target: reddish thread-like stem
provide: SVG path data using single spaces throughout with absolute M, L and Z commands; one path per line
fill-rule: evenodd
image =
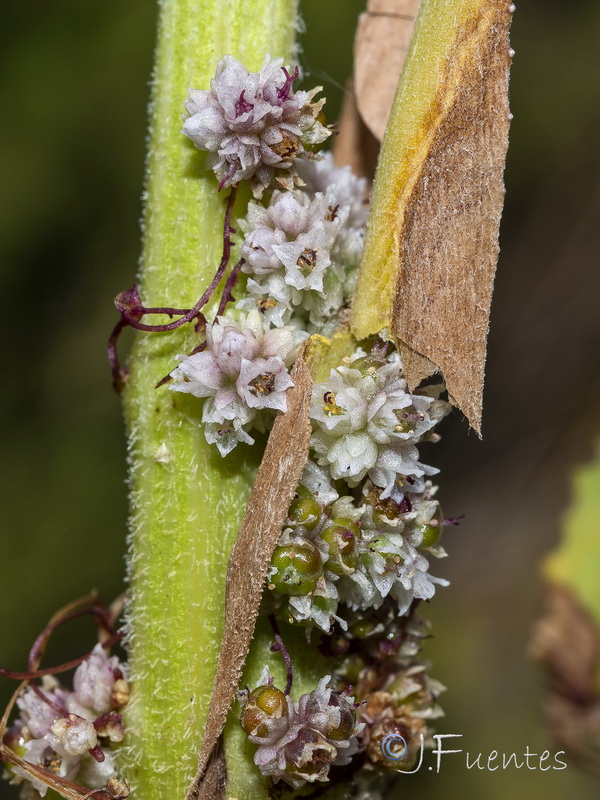
M 224 311 L 227 304 L 234 299 L 232 293 L 233 288 L 237 282 L 240 270 L 244 263 L 244 259 L 240 259 L 232 270 L 225 284 L 223 292 L 216 316 L 220 316 Z
M 123 329 L 129 327 L 146 332 L 169 332 L 197 319 L 196 331 L 200 329 L 207 323 L 200 309 L 208 303 L 224 275 L 230 260 L 232 243 L 231 236 L 235 231 L 231 226 L 231 218 L 238 187 L 233 186 L 228 196 L 223 227 L 223 248 L 221 262 L 210 284 L 194 306 L 189 309 L 183 309 L 168 307 L 146 307 L 141 303 L 136 284 L 129 290 L 118 295 L 114 302 L 121 316 L 110 336 L 107 347 L 107 353 L 113 379 L 113 386 L 120 392 L 127 377 L 127 373 L 120 365 L 117 349 L 118 340 Z M 162 314 L 172 317 L 178 314 L 183 315 L 169 323 L 153 325 L 141 322 L 141 318 L 149 314 Z
M 293 680 L 293 670 L 291 658 L 280 634 L 276 619 L 273 614 L 269 614 L 269 621 L 273 630 L 275 642 L 270 648 L 272 652 L 280 652 L 282 656 L 285 665 L 287 680 L 284 693 L 287 697 L 291 691 Z
M 46 704 L 56 711 L 60 717 L 65 717 L 68 715 L 68 711 L 65 708 L 50 700 L 35 683 L 31 683 L 30 687 L 37 696 Z
M 28 670 L 33 671 L 41 658 L 48 640 L 54 630 L 64 624 L 82 616 L 90 615 L 96 618 L 96 621 L 110 633 L 113 633 L 110 623 L 108 609 L 98 605 L 95 605 L 88 608 L 84 608 L 67 614 L 48 624 L 36 639 L 30 651 L 28 662 Z
M 24 672 L 13 671 L 0 667 L 0 676 L 16 680 L 36 680 L 46 675 L 63 673 L 80 665 L 84 661 L 89 658 L 89 651 L 79 657 L 55 666 L 37 670 L 23 671 Z M 123 633 L 114 633 L 111 637 L 104 642 L 103 646 L 107 647 L 111 647 L 119 642 L 122 639 Z

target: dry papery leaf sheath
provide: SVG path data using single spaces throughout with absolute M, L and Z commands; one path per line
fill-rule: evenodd
M 365 124 L 378 141 L 382 141 L 386 128 L 389 114 L 411 39 L 420 0 L 369 0 L 366 12 L 360 16 L 354 47 L 354 88 L 358 110 Z
M 436 22 L 444 18 L 442 0 L 430 0 L 419 17 L 411 58 L 399 86 L 380 158 L 364 255 L 354 306 L 353 330 L 358 339 L 387 328 L 398 338 L 407 378 L 412 387 L 437 370 L 444 376 L 451 398 L 463 411 L 474 429 L 480 431 L 485 356 L 492 288 L 498 254 L 498 233 L 504 194 L 503 173 L 509 130 L 508 77 L 511 55 L 508 35 L 513 9 L 503 0 L 467 4 L 474 11 L 460 26 L 436 31 Z M 431 41 L 437 48 L 437 62 L 428 78 L 418 69 L 425 57 L 422 49 Z M 429 80 L 430 93 L 419 96 L 419 88 Z

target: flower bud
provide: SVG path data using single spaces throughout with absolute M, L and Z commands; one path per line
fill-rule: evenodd
M 123 740 L 124 736 L 124 730 L 121 715 L 113 711 L 111 711 L 97 718 L 94 723 L 98 736 L 107 737 L 110 741 L 119 742 Z
M 112 704 L 115 708 L 120 708 L 128 703 L 130 696 L 130 688 L 128 682 L 124 679 L 121 678 L 116 680 L 112 688 L 111 700 Z
M 51 731 L 57 738 L 60 744 L 68 754 L 74 756 L 81 755 L 94 748 L 98 745 L 97 733 L 92 722 L 74 714 L 69 714 L 68 717 L 62 717 L 55 720 L 51 727 Z

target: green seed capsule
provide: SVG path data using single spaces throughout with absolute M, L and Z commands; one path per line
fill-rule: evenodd
M 371 620 L 364 619 L 357 622 L 350 626 L 349 633 L 354 637 L 358 639 L 365 639 L 374 633 L 377 626 L 375 622 Z
M 272 587 L 281 593 L 293 596 L 300 596 L 308 594 L 316 589 L 319 578 L 322 574 L 323 566 L 319 552 L 309 541 L 277 547 L 273 555 L 271 563 L 276 569 L 275 573 L 270 577 L 270 583 Z
M 265 722 L 268 719 L 279 719 L 287 713 L 287 699 L 283 692 L 271 685 L 264 685 L 257 688 L 251 692 L 241 715 L 240 722 L 242 727 L 246 733 L 263 737 L 268 735 L 268 728 Z
M 356 359 L 350 363 L 350 369 L 355 369 L 360 371 L 362 375 L 371 375 L 385 363 L 383 359 L 370 356 L 367 356 Z
M 425 548 L 434 546 L 440 541 L 442 530 L 440 525 L 424 524 L 419 529 L 423 537 L 420 547 Z
M 358 525 L 350 519 L 336 518 L 323 530 L 321 537 L 327 544 L 329 548 L 329 553 L 326 565 L 327 569 L 337 575 L 348 575 L 356 568 L 358 561 L 358 553 L 357 544 L 360 533 Z
M 303 492 L 298 491 L 296 496 L 289 507 L 287 524 L 291 527 L 295 527 L 301 525 L 310 530 L 314 529 L 319 521 L 321 514 L 321 508 L 318 503 L 310 493 L 305 489 L 308 494 L 308 496 Z

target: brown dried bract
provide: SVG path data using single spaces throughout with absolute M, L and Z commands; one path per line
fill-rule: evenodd
M 307 459 L 311 429 L 309 419 L 312 382 L 302 350 L 292 372 L 293 387 L 287 392 L 287 413 L 279 415 L 273 426 L 233 551 L 228 563 L 226 582 L 225 626 L 207 722 L 199 758 L 197 773 L 185 799 L 214 800 L 214 785 L 208 765 L 216 743 L 222 733 L 228 711 L 234 699 L 255 627 L 266 575 L 290 505 Z
M 380 142 L 383 138 L 396 88 L 409 46 L 419 5 L 421 0 L 369 0 L 366 13 L 360 16 L 355 42 L 354 55 L 355 65 L 354 70 L 356 99 L 359 113 L 366 126 Z
M 597 677 L 600 666 L 600 631 L 595 621 L 566 587 L 549 585 L 545 595 L 546 614 L 537 624 L 532 638 L 531 651 L 533 656 L 546 670 L 549 678 L 544 704 L 547 725 L 555 741 L 580 765 L 600 776 L 600 694 L 597 684 Z
M 353 80 L 348 80 L 346 84 L 346 91 L 339 121 L 339 133 L 336 138 L 333 147 L 333 155 L 335 163 L 341 167 L 349 165 L 355 175 L 366 178 L 371 182 L 374 176 L 379 148 L 379 143 L 365 124 L 358 111 L 357 107 Z
M 416 385 L 439 366 L 444 376 L 451 398 L 463 411 L 476 431 L 480 433 L 486 346 L 492 290 L 499 250 L 498 233 L 504 197 L 503 174 L 509 130 L 508 87 L 509 54 L 508 31 L 511 14 L 503 4 L 492 18 L 483 16 L 461 35 L 462 40 L 472 39 L 475 45 L 451 106 L 437 125 L 435 135 L 405 212 L 400 254 L 401 269 L 396 290 L 393 318 L 394 331 L 405 345 L 400 348 L 409 384 Z M 457 49 L 464 47 L 466 42 L 458 40 Z
M 389 129 L 380 156 L 360 273 L 353 305 L 352 330 L 359 339 L 388 328 L 398 340 L 406 377 L 411 389 L 435 372 L 443 373 L 451 401 L 462 409 L 473 428 L 480 434 L 485 360 L 491 298 L 499 249 L 498 234 L 504 196 L 503 173 L 509 131 L 508 80 L 511 54 L 508 36 L 512 14 L 506 0 L 480 0 L 453 28 L 451 19 L 444 17 L 444 36 L 436 35 L 436 14 L 443 0 L 424 6 L 415 35 L 419 37 L 412 54 L 422 70 L 428 65 L 426 47 L 435 47 L 427 93 L 419 94 L 420 71 L 416 68 L 402 80 L 393 110 L 395 126 Z

